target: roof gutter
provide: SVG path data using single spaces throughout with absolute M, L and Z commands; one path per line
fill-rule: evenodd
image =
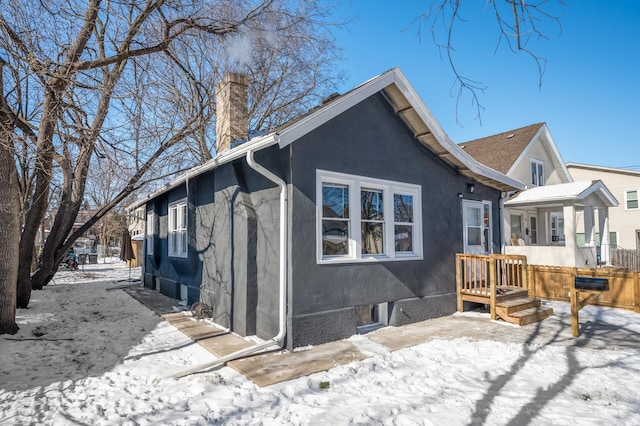
M 249 166 L 254 170 L 280 187 L 280 211 L 279 254 L 279 331 L 274 337 L 260 344 L 231 353 L 212 362 L 206 363 L 178 373 L 172 376 L 174 378 L 180 378 L 211 368 L 222 365 L 234 360 L 262 351 L 276 345 L 282 348 L 286 331 L 286 306 L 287 284 L 287 259 L 288 199 L 287 185 L 285 181 L 261 165 L 255 162 L 254 155 L 254 151 L 261 148 L 254 147 L 246 151 L 246 159 Z
M 190 179 L 204 173 L 214 169 L 224 164 L 246 156 L 248 151 L 258 151 L 278 143 L 280 136 L 276 133 L 272 133 L 255 139 L 223 152 L 217 155 L 212 159 L 201 165 L 193 168 L 177 178 L 148 195 L 134 202 L 125 208 L 128 210 L 133 210 L 150 200 L 165 192 L 169 191 L 186 182 Z

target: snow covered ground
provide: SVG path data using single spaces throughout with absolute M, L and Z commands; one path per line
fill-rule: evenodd
M 394 352 L 382 350 L 371 358 L 284 383 L 260 388 L 228 367 L 178 380 L 166 377 L 190 366 L 212 360 L 213 356 L 121 290 L 109 290 L 129 277 L 129 269 L 119 260 L 110 259 L 77 271 L 60 271 L 52 284 L 32 294 L 30 309 L 18 311 L 20 330 L 16 336 L 0 336 L 0 425 L 68 425 L 75 424 L 110 425 L 177 425 L 234 424 L 277 425 L 304 424 L 456 425 L 477 424 L 500 425 L 538 424 L 543 425 L 640 425 L 640 348 L 591 349 L 578 346 L 529 345 L 470 339 L 437 340 Z M 640 313 L 589 306 L 581 311 L 581 320 L 601 321 L 640 336 Z M 556 313 L 568 313 L 568 303 L 552 303 Z M 366 344 L 366 335 L 350 338 L 359 345 Z M 130 274 L 138 279 L 141 270 L 135 267 Z

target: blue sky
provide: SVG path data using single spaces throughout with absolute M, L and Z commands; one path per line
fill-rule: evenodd
M 344 49 L 344 68 L 349 78 L 339 90 L 343 92 L 393 67 L 400 68 L 444 129 L 454 141 L 459 143 L 539 122 L 546 122 L 565 162 L 573 162 L 640 169 L 640 15 L 640 0 L 606 2 L 591 0 L 567 0 L 565 7 L 552 7 L 551 12 L 561 17 L 561 28 L 551 22 L 541 27 L 548 39 L 533 43 L 528 46 L 547 61 L 540 88 L 536 63 L 523 53 L 514 54 L 503 44 L 496 50 L 498 31 L 490 8 L 485 8 L 485 1 L 467 0 L 463 12 L 468 21 L 458 22 L 454 40 L 456 64 L 463 76 L 481 82 L 487 89 L 477 93 L 482 107 L 481 122 L 474 118 L 477 112 L 468 95 L 463 96 L 457 111 L 453 71 L 432 41 L 428 27 L 424 28 L 420 40 L 414 19 L 426 10 L 430 0 L 344 0 L 338 3 L 338 16 L 354 18 L 347 28 L 336 33 L 339 45 Z

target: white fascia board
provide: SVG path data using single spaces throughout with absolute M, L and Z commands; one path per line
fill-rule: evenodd
M 521 182 L 496 171 L 480 163 L 464 151 L 448 137 L 440 125 L 401 71 L 396 67 L 368 81 L 324 107 L 278 133 L 280 148 L 286 146 L 376 93 L 381 91 L 394 83 L 430 130 L 440 145 L 468 168 L 472 172 L 521 190 L 526 188 Z
M 468 168 L 472 172 L 521 190 L 526 188 L 521 182 L 496 171 L 480 163 L 464 151 L 450 139 L 399 68 L 394 68 L 369 80 L 358 87 L 296 123 L 284 129 L 277 134 L 278 143 L 281 148 L 286 146 L 371 96 L 391 85 L 395 84 L 430 130 L 440 145 Z
M 393 83 L 395 79 L 395 73 L 400 71 L 396 68 L 393 69 L 376 77 L 371 79 L 325 106 L 321 106 L 317 111 L 280 131 L 277 135 L 280 148 L 285 147 L 325 123 Z
M 618 203 L 616 199 L 606 187 L 602 181 L 579 181 L 570 183 L 537 187 L 530 189 L 518 194 L 513 198 L 505 202 L 505 206 L 529 205 L 564 202 L 569 201 L 573 202 L 585 199 L 593 193 L 597 193 L 597 196 L 609 207 L 616 207 Z
M 509 170 L 505 173 L 510 176 L 515 172 L 515 171 L 523 160 L 528 157 L 528 153 L 532 148 L 536 140 L 540 139 L 541 133 L 542 135 L 544 124 L 534 135 L 527 144 L 527 146 L 523 149 L 521 153 L 518 157 L 513 163 Z
M 557 166 L 564 175 L 568 182 L 573 182 L 573 179 L 567 168 L 565 163 L 549 130 L 545 122 L 543 126 L 546 137 L 548 142 L 548 146 L 552 151 L 556 159 Z
M 395 83 L 424 122 L 441 146 L 462 163 L 471 171 L 477 174 L 513 187 L 520 190 L 525 189 L 525 185 L 519 181 L 501 173 L 479 162 L 453 142 L 442 128 L 439 123 L 403 74 L 397 69 Z
M 564 162 L 547 126 L 546 123 L 542 123 L 542 125 L 526 146 L 519 156 L 514 162 L 506 174 L 511 175 L 517 168 L 520 163 L 528 156 L 528 152 L 533 146 L 535 141 L 539 140 L 540 142 L 547 151 L 551 153 L 552 160 L 555 169 L 559 169 L 559 171 L 564 177 L 567 183 L 574 182 Z M 544 138 L 540 137 L 544 134 Z
M 605 166 L 594 165 L 570 162 L 566 164 L 567 168 L 574 168 L 586 170 L 590 170 L 603 172 L 607 172 L 617 174 L 622 174 L 631 176 L 636 177 L 640 177 L 640 171 L 636 170 L 624 169 Z
M 611 193 L 603 182 L 599 180 L 597 180 L 588 188 L 584 191 L 578 195 L 578 199 L 584 199 L 593 193 L 597 193 L 600 199 L 602 199 L 606 203 L 608 207 L 616 207 L 620 204 L 612 193 Z
M 203 164 L 195 167 L 139 200 L 138 200 L 126 207 L 134 209 L 144 204 L 154 198 L 177 187 L 192 178 L 232 161 L 245 156 L 249 150 L 258 151 L 273 145 L 277 144 L 277 135 L 272 133 L 257 138 L 225 151 Z

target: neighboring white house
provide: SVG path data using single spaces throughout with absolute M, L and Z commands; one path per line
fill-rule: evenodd
M 518 193 L 504 194 L 502 253 L 510 254 L 522 254 L 527 256 L 529 264 L 565 266 L 593 266 L 609 261 L 609 243 L 606 237 L 602 242 L 606 249 L 602 250 L 601 243 L 592 236 L 603 234 L 608 235 L 608 209 L 619 204 L 603 182 L 589 179 L 584 181 L 574 182 L 545 123 L 539 123 L 460 144 L 465 151 L 477 160 L 490 167 L 522 182 L 528 188 Z M 582 237 L 577 233 L 578 221 L 582 227 Z M 587 226 L 588 242 L 585 244 L 585 222 Z
M 609 210 L 609 220 L 610 242 L 613 247 L 631 250 L 640 250 L 640 207 L 639 203 L 640 185 L 640 171 L 573 163 L 568 163 L 567 168 L 575 180 L 600 179 L 620 202 L 620 205 Z M 580 233 L 582 224 L 579 219 L 578 224 L 578 237 L 582 238 Z M 598 242 L 600 234 L 592 236 Z M 582 240 L 588 243 L 587 237 Z
M 143 205 L 131 210 L 127 206 L 127 220 L 128 230 L 133 240 L 137 236 L 143 237 L 145 232 L 145 216 L 146 210 L 144 205 Z

